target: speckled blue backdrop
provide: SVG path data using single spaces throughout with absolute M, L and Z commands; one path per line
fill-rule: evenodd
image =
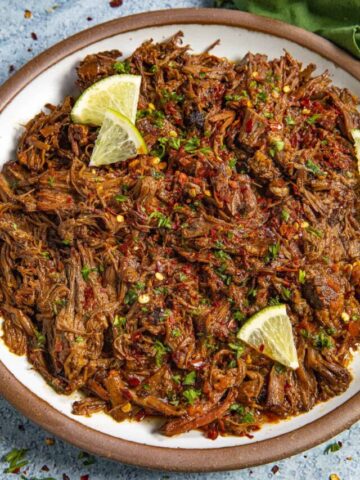
M 49 435 L 18 413 L 4 400 L 0 398 L 0 457 L 14 448 L 27 448 L 28 465 L 22 469 L 26 478 L 66 480 L 79 480 L 85 475 L 82 480 L 162 480 L 243 480 L 247 479 L 262 480 L 274 478 L 284 480 L 328 480 L 331 474 L 336 474 L 340 480 L 360 480 L 360 423 L 343 433 L 327 444 L 337 441 L 342 442 L 342 448 L 334 453 L 324 454 L 326 445 L 322 445 L 309 451 L 280 462 L 237 472 L 206 474 L 170 474 L 158 472 L 151 472 L 118 464 L 98 458 L 90 465 L 84 465 L 84 459 L 79 458 L 79 450 L 57 439 L 53 442 L 49 439 Z M 0 83 L 6 80 L 12 72 L 20 67 L 34 56 L 65 37 L 96 24 L 122 16 L 149 10 L 179 7 L 211 7 L 212 0 L 123 0 L 122 5 L 117 8 L 111 8 L 108 0 L 0 0 Z M 0 479 L 15 479 L 21 476 L 3 473 L 6 463 L 0 461 Z M 24 13 L 26 9 L 31 12 L 31 18 L 25 18 Z

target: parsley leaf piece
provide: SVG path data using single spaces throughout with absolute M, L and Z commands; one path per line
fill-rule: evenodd
M 113 65 L 114 70 L 118 73 L 122 74 L 126 73 L 126 74 L 130 73 L 131 69 L 131 68 L 130 64 L 128 60 L 126 60 L 122 62 L 120 61 L 115 62 Z
M 201 396 L 201 390 L 193 389 L 195 388 L 192 388 L 188 389 L 183 392 L 183 396 L 187 401 L 190 405 L 193 405 L 196 400 Z
M 186 375 L 183 381 L 183 385 L 194 385 L 196 381 L 196 373 L 197 372 L 193 371 Z

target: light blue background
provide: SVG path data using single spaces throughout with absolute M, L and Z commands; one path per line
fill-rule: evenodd
M 235 472 L 207 474 L 173 474 L 147 471 L 114 463 L 99 458 L 94 465 L 86 467 L 78 458 L 79 450 L 57 439 L 52 447 L 45 444 L 45 438 L 50 436 L 18 413 L 4 400 L 0 398 L 0 457 L 14 448 L 27 448 L 30 467 L 26 475 L 40 478 L 51 477 L 62 480 L 62 473 L 67 474 L 71 480 L 78 480 L 80 475 L 89 474 L 89 480 L 166 480 L 243 480 L 247 479 L 260 480 L 272 479 L 291 480 L 328 480 L 331 473 L 336 473 L 341 480 L 360 480 L 360 423 L 335 438 L 343 443 L 343 448 L 336 453 L 324 454 L 325 444 L 302 454 L 276 463 L 280 470 L 275 476 L 271 471 L 273 464 Z M 181 0 L 177 1 L 153 0 L 125 0 L 120 8 L 110 8 L 108 0 L 0 0 L 0 84 L 8 78 L 10 64 L 17 69 L 38 53 L 70 35 L 94 25 L 117 17 L 150 10 L 179 7 L 211 7 L 212 0 Z M 17 480 L 17 476 L 3 473 L 6 464 L 0 464 L 0 478 Z M 31 19 L 24 19 L 24 9 L 29 9 L 33 15 Z M 51 470 L 47 473 L 40 470 L 43 465 L 47 465 Z M 35 32 L 39 38 L 35 42 L 31 37 L 31 32 Z M 86 17 L 92 17 L 93 21 L 88 21 Z

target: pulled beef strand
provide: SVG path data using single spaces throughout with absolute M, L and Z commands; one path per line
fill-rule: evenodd
M 266 56 L 248 53 L 239 64 L 209 53 L 191 54 L 178 34 L 163 43 L 146 42 L 122 63 L 117 50 L 87 56 L 78 67 L 78 85 L 82 90 L 113 73 L 131 73 L 143 76 L 136 123 L 151 153 L 124 162 L 96 169 L 88 167 L 98 128 L 71 123 L 70 114 L 74 100 L 68 96 L 59 106 L 49 105 L 27 124 L 18 145 L 17 158 L 7 163 L 0 174 L 0 301 L 4 339 L 10 350 L 27 358 L 53 388 L 62 395 L 81 390 L 83 399 L 74 403 L 73 413 L 86 416 L 104 410 L 117 421 L 154 415 L 164 417 L 163 434 L 173 435 L 200 428 L 208 438 L 229 434 L 246 435 L 270 419 L 298 414 L 349 388 L 349 352 L 357 347 L 360 337 L 360 286 L 359 178 L 350 129 L 360 127 L 357 99 L 347 90 L 332 85 L 327 73 L 314 77 L 314 64 L 305 68 L 288 53 L 270 62 Z M 262 308 L 286 302 L 301 366 L 294 373 L 238 341 L 235 335 L 244 321 Z

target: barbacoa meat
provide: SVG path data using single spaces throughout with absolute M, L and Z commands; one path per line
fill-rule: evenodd
M 0 302 L 5 342 L 12 352 L 26 357 L 52 387 L 64 395 L 80 389 L 84 398 L 74 404 L 74 414 L 87 415 L 103 410 L 118 421 L 156 415 L 165 418 L 161 431 L 169 436 L 200 428 L 211 440 L 225 434 L 246 435 L 268 420 L 298 414 L 347 389 L 352 377 L 347 367 L 351 349 L 357 347 L 360 337 L 360 305 L 359 177 L 350 129 L 360 127 L 356 97 L 332 85 L 327 73 L 314 77 L 314 65 L 305 68 L 288 53 L 270 62 L 264 55 L 248 55 L 237 64 L 209 53 L 194 54 L 181 44 L 181 33 L 162 43 L 146 42 L 122 63 L 117 50 L 88 55 L 76 69 L 81 90 L 114 73 L 140 74 L 143 78 L 136 122 L 151 153 L 117 164 L 99 168 L 88 167 L 98 128 L 71 123 L 70 114 L 74 100 L 68 96 L 59 106 L 50 105 L 27 124 L 18 145 L 17 156 L 5 165 L 0 176 Z M 238 341 L 236 335 L 243 322 L 264 307 L 286 302 L 301 366 L 296 372 L 287 369 Z

